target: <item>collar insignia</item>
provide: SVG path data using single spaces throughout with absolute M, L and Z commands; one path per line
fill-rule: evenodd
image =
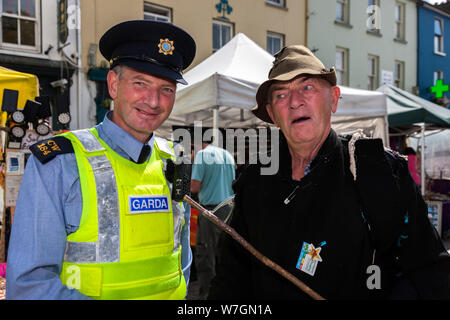
M 165 55 L 172 55 L 175 48 L 173 45 L 173 41 L 171 41 L 167 38 L 165 39 L 160 39 L 160 43 L 158 45 L 159 49 L 159 53 L 163 53 Z

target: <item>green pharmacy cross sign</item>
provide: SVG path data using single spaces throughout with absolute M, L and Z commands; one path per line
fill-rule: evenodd
M 430 87 L 431 92 L 434 93 L 436 98 L 441 98 L 443 97 L 443 93 L 449 91 L 449 86 L 447 85 L 443 85 L 443 80 L 441 79 L 436 80 L 436 85 Z

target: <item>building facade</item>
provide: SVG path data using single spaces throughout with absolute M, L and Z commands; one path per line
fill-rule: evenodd
M 441 5 L 431 5 L 421 0 L 418 4 L 418 21 L 419 25 L 418 32 L 418 79 L 419 93 L 421 97 L 447 107 L 449 106 L 448 96 L 448 92 L 435 93 L 432 87 L 436 86 L 437 80 L 442 80 L 443 85 L 448 84 L 450 77 L 450 57 L 446 54 L 450 47 L 450 37 L 446 36 L 450 33 L 450 3 Z
M 309 1 L 307 17 L 307 45 L 324 63 L 328 67 L 335 66 L 338 74 L 339 84 L 355 88 L 374 90 L 386 82 L 411 92 L 416 91 L 417 67 L 417 15 L 416 2 L 412 0 L 322 0 L 320 1 Z

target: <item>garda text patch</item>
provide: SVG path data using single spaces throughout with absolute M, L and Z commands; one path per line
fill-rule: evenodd
M 164 195 L 145 195 L 137 196 L 129 195 L 129 212 L 133 214 L 145 213 L 158 212 L 170 212 L 169 203 L 169 197 Z

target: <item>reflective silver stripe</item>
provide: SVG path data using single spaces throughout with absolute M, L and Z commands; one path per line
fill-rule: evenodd
M 98 241 L 94 243 L 72 242 L 67 240 L 65 256 L 65 261 L 75 263 L 99 263 L 118 262 L 120 259 L 120 219 L 118 189 L 116 183 L 115 174 L 109 159 L 104 155 L 100 155 L 87 158 L 93 170 L 96 187 L 97 201 L 98 225 Z M 96 137 L 88 130 L 80 130 L 73 133 L 79 139 L 85 149 L 90 152 L 105 150 L 98 141 Z
M 96 185 L 97 199 L 98 225 L 98 240 L 96 244 L 97 257 L 96 263 L 117 262 L 120 260 L 120 216 L 118 192 L 114 170 L 112 168 L 111 164 L 105 155 L 101 155 L 88 158 L 93 170 Z
M 86 129 L 84 129 L 80 130 L 72 131 L 71 133 L 75 135 L 81 143 L 87 152 L 101 151 L 105 150 L 105 149 L 96 138 L 90 130 Z
M 181 244 L 181 231 L 183 226 L 184 216 L 184 207 L 182 202 L 178 202 L 171 200 L 172 207 L 173 221 L 174 243 L 174 247 L 173 252 L 177 251 Z M 164 176 L 167 184 L 169 188 L 169 193 L 172 194 L 172 189 L 173 185 L 167 179 L 164 171 Z M 165 158 L 161 158 L 163 165 L 163 170 L 166 171 L 166 162 L 167 162 Z
M 184 215 L 184 211 L 182 203 L 173 201 L 172 202 L 173 219 L 174 235 L 174 248 L 173 252 L 177 251 L 179 248 L 181 244 L 181 232 L 183 224 Z
M 96 248 L 96 243 L 90 242 L 76 242 L 66 241 L 66 249 L 64 257 L 64 261 L 75 263 L 95 263 L 97 255 Z

